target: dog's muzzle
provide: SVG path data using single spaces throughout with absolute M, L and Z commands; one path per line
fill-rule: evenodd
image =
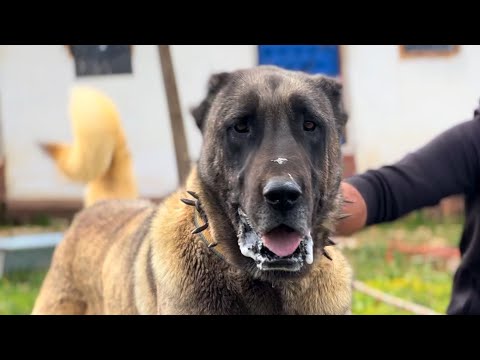
M 306 234 L 301 234 L 294 230 L 283 225 L 279 226 L 268 233 L 261 236 L 256 232 L 249 219 L 243 210 L 239 209 L 240 224 L 238 234 L 238 243 L 242 254 L 253 259 L 260 270 L 267 271 L 288 271 L 293 272 L 298 271 L 306 264 L 313 264 L 313 240 L 310 233 Z

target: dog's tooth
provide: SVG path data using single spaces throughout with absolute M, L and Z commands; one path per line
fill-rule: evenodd
M 351 214 L 341 214 L 339 218 L 338 219 L 338 220 L 342 220 L 347 218 L 353 215 Z
M 196 206 L 196 202 L 192 200 L 183 198 L 179 200 L 181 200 L 184 204 L 191 206 Z
M 192 231 L 192 234 L 197 234 L 203 231 L 208 228 L 208 222 L 203 225 L 197 228 Z
M 332 258 L 331 257 L 325 249 L 323 249 L 323 256 L 324 256 L 331 261 L 332 261 Z

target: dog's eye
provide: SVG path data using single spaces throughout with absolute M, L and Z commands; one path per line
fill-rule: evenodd
M 234 126 L 235 131 L 239 133 L 248 133 L 249 131 L 249 127 L 247 122 L 243 121 L 238 123 Z
M 314 122 L 310 121 L 305 121 L 303 127 L 305 131 L 311 131 L 315 130 L 316 126 L 316 124 Z

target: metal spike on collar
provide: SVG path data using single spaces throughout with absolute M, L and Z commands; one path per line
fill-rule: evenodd
M 196 204 L 197 202 L 193 200 L 182 198 L 183 199 L 179 199 L 185 204 L 191 206 L 196 206 Z
M 187 191 L 187 193 L 191 195 L 193 197 L 198 200 L 199 198 L 198 194 L 192 191 Z
M 193 200 L 187 199 L 182 198 L 181 201 L 187 205 L 192 206 L 194 206 L 200 217 L 204 222 L 204 224 L 200 226 L 199 226 L 192 231 L 191 234 L 197 234 L 201 233 L 208 228 L 209 225 L 207 217 L 205 213 L 202 208 L 201 202 L 199 198 L 198 194 L 192 191 L 188 191 L 186 192 L 197 200 Z M 212 248 L 218 245 L 217 243 L 213 243 L 208 245 L 209 248 Z
M 328 238 L 326 242 L 326 246 L 335 246 L 338 244 L 332 240 L 333 239 Z
M 196 234 L 200 233 L 206 229 L 208 228 L 208 222 L 206 222 L 206 223 L 199 227 L 198 227 L 192 231 L 192 234 Z
M 325 249 L 323 249 L 323 256 L 324 256 L 331 261 L 332 261 L 332 258 L 331 257 Z

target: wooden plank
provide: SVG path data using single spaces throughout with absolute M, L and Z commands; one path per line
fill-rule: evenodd
M 160 59 L 162 70 L 163 78 L 167 99 L 170 117 L 172 133 L 174 142 L 177 165 L 178 172 L 178 176 L 180 184 L 184 184 L 188 175 L 190 168 L 190 161 L 181 110 L 174 72 L 169 45 L 158 45 Z
M 374 298 L 378 300 L 393 306 L 413 313 L 419 315 L 442 315 L 426 307 L 395 297 L 373 288 L 357 280 L 353 284 L 353 288 L 358 291 Z
M 42 215 L 65 218 L 71 219 L 75 214 L 83 208 L 83 199 L 79 198 L 75 199 L 61 199 L 37 198 L 35 199 L 26 199 L 18 200 L 7 199 L 5 212 L 7 219 L 19 221 L 23 223 L 31 221 L 35 215 Z M 160 203 L 165 197 L 159 197 L 141 196 L 142 198 L 147 199 L 155 203 Z

